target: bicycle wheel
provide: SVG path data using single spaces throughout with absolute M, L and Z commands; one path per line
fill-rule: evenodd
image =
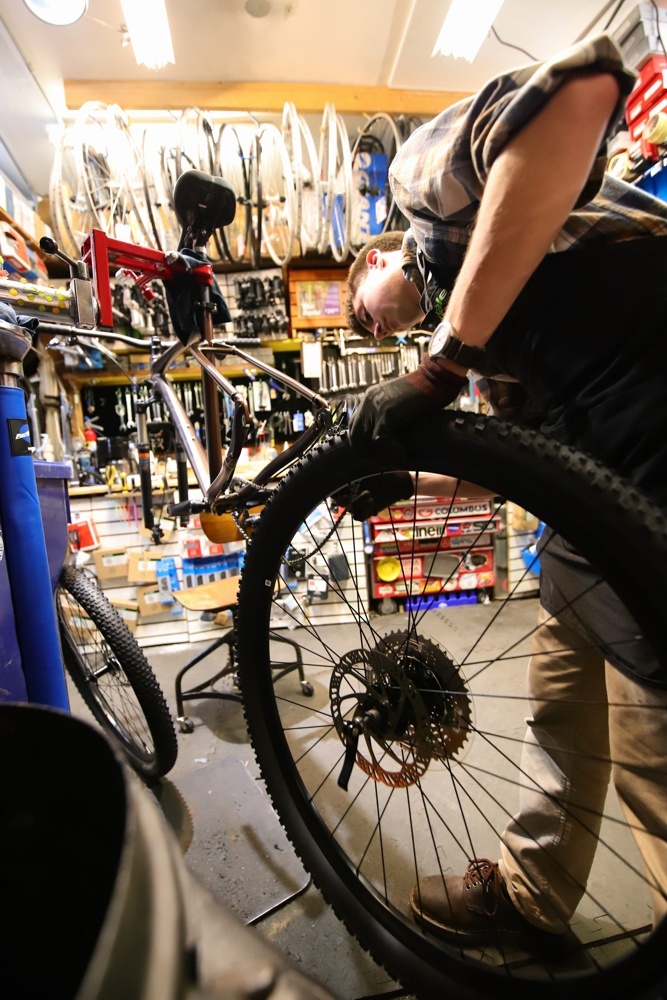
M 372 116 L 360 131 L 351 151 L 351 165 L 353 180 L 351 213 L 352 249 L 355 253 L 373 236 L 394 228 L 397 213 L 392 192 L 388 182 L 388 169 L 402 143 L 402 139 L 397 124 L 389 114 L 379 113 Z
M 175 147 L 175 165 L 177 177 L 187 170 L 193 168 L 209 173 L 212 171 L 215 158 L 215 139 L 212 125 L 206 114 L 196 107 L 184 108 L 179 118 L 177 126 L 177 139 Z
M 286 266 L 293 256 L 296 232 L 295 225 L 294 182 L 288 153 L 279 130 L 275 125 L 265 123 L 259 126 L 256 136 L 256 180 L 258 231 L 269 255 L 277 266 Z
M 294 212 L 294 225 L 296 235 L 300 240 L 302 216 L 304 167 L 299 118 L 294 103 L 286 102 L 283 107 L 281 134 L 289 159 L 292 173 L 294 188 L 293 204 Z
M 172 250 L 177 246 L 179 237 L 178 224 L 171 203 L 171 192 L 165 187 L 165 174 L 163 167 L 164 147 L 156 147 L 147 128 L 144 133 L 142 141 L 143 183 L 146 208 L 154 239 L 153 245 L 160 251 Z
M 118 106 L 92 101 L 82 105 L 76 117 L 72 133 L 72 140 L 76 155 L 77 171 L 85 199 L 98 227 L 119 239 L 135 242 L 151 241 L 150 230 L 145 213 L 141 158 L 133 139 L 125 116 Z
M 177 736 L 166 701 L 153 672 L 140 647 L 118 613 L 91 579 L 84 573 L 72 567 L 64 567 L 60 576 L 56 599 L 64 663 L 82 698 L 101 727 L 123 751 L 132 767 L 145 779 L 154 779 L 169 773 L 177 758 Z
M 246 158 L 238 131 L 233 125 L 225 124 L 220 127 L 217 140 L 215 159 L 215 173 L 229 181 L 232 185 L 236 194 L 238 207 L 235 217 L 231 224 L 216 231 L 216 241 L 219 236 L 223 253 L 231 263 L 237 264 L 242 262 L 246 256 L 250 234 L 251 220 L 251 204 L 248 174 L 246 167 Z
M 527 788 L 543 807 L 554 802 L 548 786 L 531 779 L 521 756 L 528 707 L 524 676 L 532 637 L 538 630 L 537 599 L 499 599 L 486 604 L 435 607 L 417 596 L 446 597 L 452 580 L 474 570 L 477 546 L 495 519 L 502 496 L 542 519 L 590 560 L 634 617 L 631 642 L 639 637 L 664 665 L 661 594 L 655 585 L 667 558 L 665 517 L 631 488 L 587 458 L 531 432 L 475 415 L 448 411 L 409 434 L 407 466 L 413 470 L 453 477 L 452 499 L 437 505 L 436 518 L 419 524 L 413 500 L 404 503 L 402 515 L 355 527 L 341 499 L 379 469 L 355 456 L 345 438 L 323 442 L 287 477 L 266 506 L 248 548 L 238 600 L 237 640 L 246 719 L 263 778 L 285 828 L 317 884 L 347 926 L 393 975 L 424 997 L 451 995 L 472 1000 L 500 995 L 509 984 L 515 997 L 582 1000 L 649 996 L 664 978 L 665 920 L 652 932 L 650 888 L 630 826 L 611 791 L 598 810 L 586 801 L 566 817 L 579 834 L 600 823 L 595 861 L 570 928 L 555 952 L 499 943 L 495 947 L 440 940 L 413 922 L 408 901 L 414 885 L 423 875 L 464 872 L 468 858 L 499 857 L 501 834 Z M 383 616 L 367 612 L 371 536 L 379 523 L 397 558 L 395 613 Z M 284 657 L 278 640 L 286 624 L 290 643 L 300 646 L 313 697 L 302 697 L 288 676 L 274 685 L 271 678 Z M 490 492 L 491 514 L 470 518 L 473 534 L 449 533 L 450 515 L 472 503 L 455 497 L 473 492 L 470 482 Z M 585 714 L 617 710 L 603 702 L 582 705 Z M 566 603 L 576 612 L 584 608 L 585 590 Z M 656 764 L 655 781 L 665 789 L 667 766 Z M 328 613 L 323 590 L 338 601 L 338 614 Z M 615 656 L 617 640 L 606 635 L 605 653 Z M 598 656 L 592 631 L 583 646 Z
M 350 252 L 352 215 L 352 171 L 350 145 L 345 124 L 341 116 L 337 114 L 333 104 L 327 104 L 324 110 L 321 131 L 319 156 L 321 181 L 323 193 L 323 216 L 319 252 L 324 254 L 329 247 L 335 260 L 342 263 Z
M 302 116 L 298 116 L 298 121 L 301 137 L 302 159 L 302 202 L 301 225 L 301 239 L 304 249 L 316 249 L 321 238 L 322 216 L 322 194 L 320 182 L 320 169 L 317 149 L 310 128 Z
M 49 194 L 53 226 L 57 241 L 62 249 L 72 257 L 79 258 L 81 251 L 81 245 L 97 222 L 90 210 L 77 169 L 77 157 L 72 129 L 67 129 L 62 134 L 56 148 L 50 177 Z

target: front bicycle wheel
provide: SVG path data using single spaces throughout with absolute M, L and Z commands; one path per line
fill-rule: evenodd
M 353 933 L 394 976 L 422 996 L 454 995 L 472 1000 L 498 995 L 509 984 L 515 997 L 581 1000 L 651 996 L 664 978 L 665 920 L 653 928 L 653 907 L 665 908 L 665 888 L 645 869 L 636 839 L 646 848 L 638 819 L 625 814 L 609 786 L 609 771 L 624 765 L 614 750 L 599 752 L 607 717 L 622 710 L 602 692 L 570 706 L 579 712 L 578 742 L 561 751 L 561 764 L 600 770 L 597 799 L 562 803 L 554 792 L 554 773 L 536 773 L 522 753 L 529 704 L 525 676 L 533 640 L 540 632 L 537 598 L 514 599 L 518 591 L 484 603 L 453 602 L 484 581 L 483 572 L 493 558 L 493 535 L 506 500 L 548 524 L 592 563 L 604 581 L 569 594 L 562 608 L 586 622 L 580 652 L 604 672 L 604 660 L 636 652 L 665 666 L 659 579 L 667 557 L 665 518 L 630 487 L 587 458 L 531 432 L 475 415 L 448 411 L 410 435 L 407 467 L 416 474 L 418 496 L 359 526 L 345 508 L 377 467 L 356 457 L 345 438 L 323 443 L 287 476 L 265 507 L 248 549 L 239 593 L 237 630 L 241 682 L 249 732 L 266 785 L 285 828 L 317 884 Z M 549 937 L 556 949 L 500 940 L 480 947 L 462 934 L 446 941 L 413 921 L 409 901 L 414 886 L 422 877 L 463 872 L 470 858 L 498 858 L 506 829 L 522 799 L 538 814 L 557 806 L 574 838 L 597 845 L 588 878 L 582 875 L 578 855 L 556 873 L 581 896 L 567 934 Z M 600 585 L 633 617 L 625 634 L 620 611 L 600 628 L 586 610 L 592 588 Z M 273 685 L 272 676 L 289 655 L 283 635 L 300 648 L 313 697 L 302 696 L 288 675 Z M 626 730 L 663 725 L 664 714 L 645 705 L 641 686 L 637 701 L 624 704 Z M 653 739 L 649 752 L 637 751 L 657 789 L 667 788 L 667 752 Z M 448 477 L 445 501 L 432 500 L 432 474 Z M 529 853 L 541 857 L 543 842 L 525 827 Z M 658 854 L 665 852 L 665 837 L 649 830 Z M 394 609 L 373 602 L 389 594 Z
M 91 579 L 81 571 L 69 566 L 62 569 L 56 597 L 64 664 L 89 710 L 105 732 L 123 752 L 131 765 L 145 779 L 155 779 L 169 773 L 177 758 L 177 737 L 169 709 L 153 671 L 136 640 L 118 613 Z

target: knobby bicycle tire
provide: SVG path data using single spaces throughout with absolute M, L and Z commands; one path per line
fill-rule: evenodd
M 528 711 L 524 678 L 529 636 L 537 630 L 537 600 L 504 600 L 458 608 L 424 606 L 385 617 L 367 615 L 366 570 L 368 556 L 358 532 L 348 537 L 344 570 L 318 543 L 336 514 L 342 529 L 350 515 L 339 516 L 345 494 L 380 468 L 357 457 L 344 437 L 320 443 L 284 480 L 267 504 L 248 547 L 238 599 L 237 634 L 241 686 L 250 738 L 269 794 L 293 844 L 338 916 L 391 974 L 424 998 L 448 994 L 471 1000 L 498 995 L 508 986 L 518 999 L 567 997 L 573 1000 L 653 996 L 664 982 L 665 919 L 652 931 L 649 893 L 633 837 L 610 799 L 600 809 L 600 835 L 592 871 L 569 932 L 547 953 L 499 942 L 493 947 L 439 940 L 412 920 L 407 899 L 418 876 L 463 872 L 467 857 L 498 857 L 500 831 L 517 808 L 520 781 L 528 782 L 520 756 Z M 575 546 L 614 588 L 663 665 L 661 580 L 667 555 L 667 534 L 664 515 L 630 486 L 587 457 L 532 432 L 477 415 L 446 411 L 406 437 L 407 469 L 448 476 L 489 490 L 494 513 L 504 497 L 531 512 Z M 280 618 L 290 641 L 300 646 L 313 697 L 302 697 L 288 675 L 274 685 L 272 675 L 283 659 Z M 408 594 L 411 574 L 404 564 L 419 557 L 416 541 L 405 536 L 405 522 L 384 516 L 383 524 L 398 551 Z M 321 624 L 324 604 L 309 596 L 308 575 L 343 601 L 351 623 Z M 465 549 L 445 549 L 447 518 L 440 503 L 439 555 L 465 560 Z M 355 745 L 348 724 L 354 713 L 363 733 Z M 535 782 L 528 790 L 549 805 L 548 791 Z M 495 513 L 474 528 L 479 539 Z M 503 632 L 503 614 L 511 614 L 511 631 Z M 573 809 L 567 821 L 586 826 Z
M 169 773 L 176 760 L 178 749 L 176 732 L 166 700 L 151 667 L 136 640 L 118 613 L 91 579 L 82 571 L 68 565 L 61 572 L 56 598 L 64 664 L 88 708 L 101 727 L 126 756 L 132 767 L 145 779 L 152 780 Z

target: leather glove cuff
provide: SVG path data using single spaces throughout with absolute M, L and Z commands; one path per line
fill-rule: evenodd
M 440 402 L 443 406 L 455 400 L 461 391 L 468 383 L 467 376 L 461 376 L 451 371 L 447 366 L 444 358 L 435 358 L 425 355 L 417 369 L 405 376 L 408 382 L 428 396 Z

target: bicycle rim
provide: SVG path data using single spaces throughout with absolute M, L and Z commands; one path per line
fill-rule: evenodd
M 164 173 L 162 167 L 164 148 L 151 147 L 149 139 L 149 131 L 146 130 L 142 141 L 143 175 L 145 202 L 156 246 L 160 250 L 170 250 L 178 244 L 177 222 L 170 201 L 170 195 L 164 184 Z
M 238 131 L 231 125 L 227 124 L 220 127 L 216 146 L 215 169 L 217 174 L 230 182 L 234 188 L 237 199 L 237 211 L 233 222 L 219 231 L 224 253 L 231 263 L 240 263 L 246 258 L 251 222 L 251 207 L 245 156 Z
M 91 101 L 84 104 L 77 114 L 72 131 L 72 139 L 81 189 L 98 228 L 119 239 L 137 242 L 151 239 L 146 207 L 144 203 L 143 170 L 140 157 L 123 112 L 118 106 Z
M 76 257 L 80 255 L 81 246 L 96 221 L 89 210 L 78 173 L 72 132 L 69 128 L 62 135 L 57 145 L 50 177 L 49 198 L 52 211 L 52 219 L 58 243 L 70 256 Z
M 299 125 L 302 143 L 302 191 L 301 236 L 302 246 L 306 249 L 317 247 L 321 238 L 322 220 L 322 195 L 320 181 L 320 169 L 317 150 L 311 131 L 303 116 L 299 116 Z
M 326 253 L 331 220 L 335 181 L 336 149 L 336 115 L 335 106 L 331 103 L 327 103 L 324 109 L 320 130 L 319 153 L 318 158 L 320 169 L 320 181 L 322 214 L 318 252 L 322 254 Z
M 463 940 L 444 942 L 412 921 L 408 901 L 414 885 L 422 876 L 464 872 L 469 857 L 497 858 L 504 825 L 516 814 L 521 790 L 548 804 L 550 792 L 530 775 L 521 756 L 528 704 L 524 680 L 532 637 L 537 629 L 537 601 L 506 599 L 462 607 L 418 607 L 384 616 L 366 614 L 368 524 L 363 531 L 331 499 L 331 493 L 378 470 L 357 459 L 344 441 L 321 446 L 287 477 L 265 509 L 248 550 L 238 602 L 238 643 L 246 717 L 260 767 L 281 820 L 320 888 L 350 929 L 390 972 L 421 995 L 434 996 L 455 988 L 457 997 L 480 998 L 495 995 L 508 983 L 519 998 L 650 996 L 663 975 L 664 922 L 652 932 L 649 886 L 631 830 L 611 791 L 598 811 L 582 803 L 567 814 L 573 826 L 601 825 L 595 861 L 569 930 L 553 952 L 500 941 L 480 948 Z M 646 642 L 662 657 L 659 599 L 652 584 L 667 555 L 664 518 L 632 490 L 587 459 L 539 436 L 482 418 L 449 413 L 411 439 L 409 467 L 479 484 L 545 520 L 591 560 L 628 605 Z M 447 532 L 447 505 L 439 504 L 438 526 L 423 525 L 428 547 L 405 531 L 410 503 L 403 519 L 383 522 L 391 548 L 400 552 L 397 581 L 410 596 L 417 560 L 438 562 L 432 598 L 446 597 L 449 583 L 472 567 L 478 546 Z M 314 697 L 303 697 L 289 675 L 274 685 L 271 674 L 286 657 L 283 634 L 300 647 Z M 496 515 L 493 511 L 475 518 L 471 542 L 484 540 Z M 355 715 L 363 733 L 354 751 L 348 751 L 349 723 Z M 340 603 L 343 617 L 328 616 L 324 589 Z M 346 761 L 351 767 L 347 792 L 338 786 Z M 639 545 L 651 564 L 639 567 L 633 555 Z M 452 537 L 467 543 L 449 548 Z M 663 770 L 654 777 L 665 786 Z
M 402 142 L 398 126 L 390 114 L 378 113 L 370 118 L 359 133 L 351 151 L 351 166 L 353 178 L 351 215 L 352 249 L 357 252 L 372 236 L 378 235 L 393 227 L 394 213 L 394 199 L 388 183 L 388 170 Z
M 177 177 L 188 169 L 194 168 L 210 173 L 213 168 L 215 152 L 215 143 L 212 126 L 206 115 L 199 109 L 195 107 L 190 107 L 183 110 L 179 118 L 177 126 L 177 139 L 175 147 L 175 164 Z
M 344 121 L 336 112 L 334 104 L 327 104 L 324 111 L 320 147 L 320 169 L 323 193 L 323 222 L 319 248 L 319 253 L 325 253 L 328 247 L 336 261 L 343 262 L 349 254 L 351 241 L 352 167 L 349 139 Z
M 336 119 L 336 162 L 334 184 L 334 195 L 332 203 L 330 234 L 330 244 L 332 255 L 336 261 L 342 262 L 349 256 L 351 241 L 352 170 L 349 138 L 343 118 L 337 114 Z
M 288 154 L 279 129 L 274 125 L 262 124 L 257 133 L 257 193 L 258 213 L 261 217 L 261 233 L 267 252 L 277 266 L 285 266 L 291 259 L 294 252 L 295 231 L 294 182 Z
M 294 188 L 293 205 L 295 234 L 300 238 L 302 222 L 302 213 L 304 178 L 304 166 L 299 117 L 293 103 L 287 101 L 283 107 L 281 130 L 281 136 L 287 152 L 291 168 Z

